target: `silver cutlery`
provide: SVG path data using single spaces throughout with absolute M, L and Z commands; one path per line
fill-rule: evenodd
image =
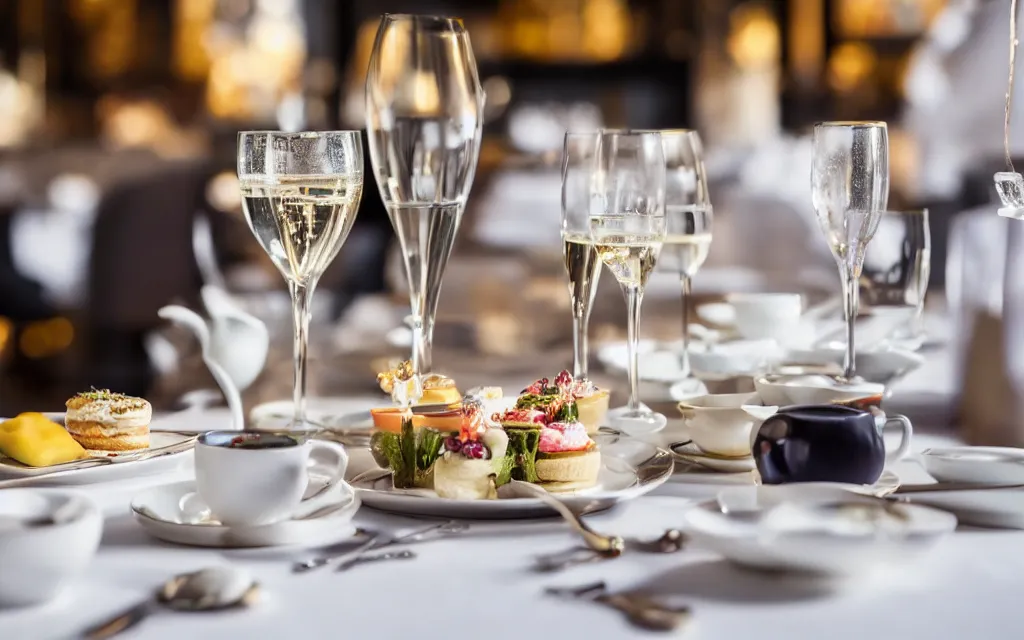
M 100 640 L 113 637 L 133 628 L 164 607 L 179 611 L 209 611 L 251 606 L 259 597 L 259 586 L 247 573 L 228 567 L 216 567 L 192 573 L 178 575 L 162 585 L 153 598 L 140 603 L 99 624 L 86 629 L 79 637 L 85 640 Z
M 588 547 L 578 547 L 569 551 L 538 556 L 536 567 L 538 571 L 547 572 L 558 572 L 579 565 L 608 559 L 615 557 L 594 550 Z M 688 541 L 687 537 L 682 531 L 675 529 L 668 529 L 659 538 L 646 540 L 633 538 L 625 538 L 625 549 L 646 553 L 674 553 L 683 549 Z
M 1024 489 L 1024 484 L 988 484 L 957 482 L 936 482 L 938 483 L 902 485 L 897 488 L 889 495 L 894 496 L 919 493 L 940 492 L 975 491 L 1000 490 L 1011 489 Z
M 454 521 L 436 523 L 401 536 L 386 535 L 375 532 L 371 533 L 361 532 L 365 535 L 370 535 L 369 539 L 359 545 L 354 549 L 333 555 L 323 556 L 300 562 L 295 563 L 291 569 L 296 573 L 302 573 L 337 562 L 337 571 L 343 571 L 351 567 L 368 551 L 381 549 L 385 547 L 422 541 L 431 537 L 439 537 L 462 533 L 470 528 L 467 524 Z
M 620 536 L 600 534 L 592 529 L 575 513 L 563 502 L 549 493 L 543 488 L 524 481 L 512 480 L 506 487 L 537 498 L 549 506 L 561 515 L 565 521 L 579 533 L 588 548 L 606 558 L 619 557 L 625 548 L 625 540 Z
M 612 608 L 624 614 L 630 623 L 640 628 L 651 631 L 673 631 L 691 618 L 691 609 L 687 606 L 673 606 L 660 603 L 649 596 L 639 593 L 608 593 L 605 582 L 597 582 L 579 587 L 562 588 L 550 587 L 545 590 L 546 595 L 584 600 Z
M 361 555 L 346 561 L 337 567 L 336 571 L 343 571 L 362 564 L 401 559 L 414 559 L 418 556 L 412 551 L 408 550 L 388 552 L 373 555 Z

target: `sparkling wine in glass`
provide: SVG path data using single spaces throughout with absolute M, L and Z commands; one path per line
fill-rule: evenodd
M 866 247 L 873 237 L 888 200 L 889 182 L 887 126 L 884 122 L 826 122 L 815 125 L 813 139 L 812 182 L 812 199 L 819 223 L 839 268 L 844 292 L 844 309 L 847 325 L 847 348 L 844 360 L 844 379 L 854 380 L 856 376 L 854 328 L 858 309 L 858 282 L 861 275 Z
M 612 410 L 609 415 L 614 425 L 631 433 L 648 433 L 659 430 L 667 424 L 664 416 L 640 405 L 638 386 L 638 347 L 640 312 L 645 285 L 656 264 L 665 235 L 664 201 L 665 197 L 665 162 L 660 133 L 654 132 L 619 132 L 601 131 L 597 136 L 594 166 L 590 190 L 590 236 L 599 258 L 618 281 L 625 297 L 628 311 L 627 326 L 630 395 L 627 407 Z
M 704 167 L 702 143 L 697 132 L 692 130 L 661 130 L 666 164 L 666 183 L 665 206 L 666 232 L 661 258 L 662 268 L 679 274 L 682 294 L 682 333 L 683 341 L 680 366 L 684 378 L 692 375 L 689 360 L 689 310 L 692 280 L 707 258 L 711 246 L 713 212 L 708 192 L 706 172 Z
M 367 127 L 371 162 L 383 200 L 399 240 L 408 280 L 413 321 L 413 368 L 416 374 L 426 374 L 432 371 L 432 337 L 441 283 L 460 223 L 477 165 L 482 126 L 484 97 L 469 37 L 461 19 L 434 16 L 385 14 L 379 25 L 366 80 Z
M 586 379 L 588 375 L 588 324 L 601 273 L 601 262 L 591 239 L 590 226 L 590 185 L 594 168 L 597 133 L 569 133 L 565 135 L 562 166 L 561 232 L 564 262 L 568 278 L 573 325 L 573 361 L 574 379 Z
M 293 428 L 305 428 L 306 365 L 311 301 L 318 280 L 338 253 L 352 227 L 361 198 L 363 183 L 363 153 L 360 133 L 356 131 L 290 133 L 272 132 L 240 132 L 238 140 L 238 173 L 245 217 L 258 242 L 287 281 L 293 304 L 294 349 Z

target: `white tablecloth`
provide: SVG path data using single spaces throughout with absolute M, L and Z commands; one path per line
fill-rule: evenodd
M 258 550 L 211 550 L 170 545 L 148 538 L 127 513 L 130 496 L 144 486 L 188 477 L 188 470 L 140 480 L 134 485 L 90 485 L 83 489 L 101 503 L 108 515 L 101 549 L 88 574 L 54 602 L 37 608 L 0 612 L 0 639 L 9 640 L 67 637 L 86 626 L 136 603 L 171 575 L 220 563 L 236 563 L 249 569 L 265 587 L 265 602 L 252 610 L 204 614 L 161 613 L 126 637 L 151 638 L 487 638 L 491 640 L 535 638 L 622 638 L 646 636 L 627 625 L 618 614 L 586 603 L 564 602 L 541 594 L 547 585 L 574 585 L 602 579 L 613 589 L 647 587 L 672 599 L 691 603 L 696 614 L 686 637 L 833 640 L 874 638 L 1019 638 L 1020 593 L 1024 592 L 1024 532 L 960 530 L 912 570 L 903 568 L 854 582 L 830 585 L 805 578 L 762 575 L 735 568 L 697 548 L 668 556 L 631 553 L 613 561 L 579 567 L 553 576 L 530 570 L 532 556 L 568 548 L 577 542 L 560 520 L 471 524 L 471 530 L 461 536 L 417 545 L 418 559 L 356 568 L 340 575 L 327 569 L 299 576 L 289 573 L 290 560 L 306 556 L 304 551 Z M 678 514 L 699 495 L 714 491 L 672 481 L 654 494 L 590 519 L 596 529 L 651 538 L 679 523 Z M 401 530 L 422 526 L 422 522 L 363 509 L 356 517 L 360 526 Z M 902 462 L 895 468 L 904 480 L 921 481 L 924 473 L 912 462 Z M 918 447 L 937 444 L 939 437 L 920 437 Z

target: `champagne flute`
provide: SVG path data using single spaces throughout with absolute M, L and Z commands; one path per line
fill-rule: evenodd
M 886 211 L 882 213 L 876 233 L 866 251 L 860 284 L 860 295 L 873 308 L 884 307 L 910 309 L 910 314 L 905 325 L 896 328 L 889 343 L 896 345 L 902 344 L 913 350 L 919 346 L 923 335 L 923 313 L 930 272 L 930 253 L 931 243 L 928 209 L 906 211 Z
M 418 375 L 432 372 L 432 338 L 441 282 L 456 236 L 477 165 L 481 135 L 484 96 L 468 34 L 460 19 L 434 16 L 385 14 L 381 19 L 371 57 L 366 84 L 367 127 L 371 161 L 379 189 L 401 247 L 408 280 L 413 321 L 413 371 Z
M 887 207 L 889 183 L 887 125 L 883 122 L 826 122 L 815 125 L 813 139 L 813 155 L 811 176 L 813 205 L 820 225 L 838 266 L 844 291 L 844 310 L 847 326 L 847 347 L 844 359 L 844 378 L 850 382 L 856 378 L 854 327 L 858 309 L 858 283 L 862 269 L 866 247 L 874 235 L 882 213 Z
M 566 132 L 564 140 L 562 171 L 562 185 L 561 202 L 562 208 L 561 229 L 564 263 L 568 277 L 571 308 L 573 319 L 573 374 L 575 379 L 588 379 L 588 324 L 601 273 L 601 262 L 591 239 L 590 228 L 590 184 L 593 173 L 597 140 L 597 133 L 578 133 Z
M 596 136 L 595 159 L 590 190 L 590 235 L 598 256 L 620 284 L 627 303 L 630 396 L 627 406 L 611 411 L 609 415 L 615 425 L 630 433 L 647 433 L 659 430 L 666 425 L 666 418 L 640 405 L 638 389 L 638 344 L 640 313 L 644 289 L 649 275 L 654 268 L 665 236 L 664 200 L 665 196 L 665 158 L 660 134 L 656 132 L 623 132 L 601 131 Z
M 689 329 L 689 302 L 692 280 L 707 258 L 712 238 L 713 211 L 708 193 L 706 172 L 704 168 L 702 144 L 698 133 L 692 129 L 661 130 L 666 164 L 665 210 L 666 232 L 661 259 L 667 268 L 679 274 L 682 298 L 682 332 L 683 342 L 679 365 L 684 379 L 691 376 L 689 357 L 690 334 Z
M 311 300 L 318 280 L 336 256 L 351 230 L 360 202 L 363 184 L 363 152 L 360 131 L 348 131 L 291 133 L 256 131 L 239 133 L 237 167 L 245 217 L 252 232 L 287 282 L 292 299 L 294 334 L 293 428 L 301 429 L 307 426 L 305 407 L 308 338 Z

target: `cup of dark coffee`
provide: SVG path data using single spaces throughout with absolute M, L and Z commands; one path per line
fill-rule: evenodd
M 899 415 L 887 416 L 876 408 L 862 409 L 839 405 L 802 405 L 785 407 L 763 422 L 758 430 L 752 446 L 752 453 L 764 484 L 778 484 L 796 482 L 836 482 L 856 484 L 872 484 L 878 480 L 886 463 L 901 459 L 909 450 L 913 427 L 907 417 Z M 883 433 L 888 427 L 901 432 L 900 446 L 890 452 L 886 451 Z

